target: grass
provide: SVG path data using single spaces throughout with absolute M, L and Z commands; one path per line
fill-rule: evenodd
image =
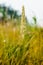
M 9 25 L 2 25 L 0 24 L 0 65 L 43 65 L 43 33 L 40 28 L 40 34 L 39 31 L 38 31 L 39 29 L 37 28 L 37 30 L 35 30 L 35 28 L 34 28 L 34 31 L 33 28 L 31 28 L 31 31 L 29 29 L 27 33 L 24 33 L 25 35 L 23 39 L 21 38 L 20 30 L 18 26 L 14 27 L 11 23 Z M 43 30 L 43 29 L 42 29 Z M 30 32 L 30 33 L 29 33 Z

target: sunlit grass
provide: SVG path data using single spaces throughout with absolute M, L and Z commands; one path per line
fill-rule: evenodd
M 28 31 L 26 34 L 24 33 L 25 34 L 24 39 L 21 38 L 20 31 L 19 27 L 15 26 L 14 26 L 10 23 L 9 25 L 5 24 L 6 25 L 1 25 L 0 23 L 0 65 L 39 65 L 41 62 L 41 65 L 43 65 L 42 61 L 43 63 L 43 49 L 42 51 L 43 47 L 43 40 L 42 42 L 43 38 L 43 37 L 41 37 L 42 36 L 41 32 L 40 31 L 41 36 L 40 34 L 40 40 L 39 39 L 39 32 L 37 29 L 35 32 L 35 28 L 33 32 L 31 30 L 31 32 L 28 30 Z M 27 33 L 29 32 L 31 33 Z M 39 44 L 40 42 L 40 46 Z

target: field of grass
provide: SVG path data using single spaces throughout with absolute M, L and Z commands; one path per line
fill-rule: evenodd
M 9 25 L 7 24 L 4 25 L 0 24 L 0 65 L 43 65 L 43 29 L 41 28 L 37 28 L 35 31 L 35 27 L 34 29 L 32 26 L 30 31 L 29 29 L 27 33 L 23 33 L 25 34 L 24 37 L 25 38 L 22 38 L 20 32 L 20 28 L 17 26 L 13 26 L 13 24 L 9 23 Z

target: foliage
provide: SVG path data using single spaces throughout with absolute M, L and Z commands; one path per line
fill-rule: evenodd
M 7 7 L 4 5 L 5 6 L 0 5 L 0 14 L 1 12 L 3 16 L 2 17 L 2 18 L 5 22 L 6 17 L 8 19 L 7 15 L 8 17 L 9 15 L 11 20 L 13 17 L 13 19 L 17 18 L 15 19 L 20 18 L 20 14 L 19 16 L 18 11 L 11 9 L 13 8 Z
M 33 65 L 31 64 L 36 65 L 42 64 L 40 65 L 42 65 L 43 59 L 43 49 L 42 51 L 43 45 L 43 36 L 42 38 L 43 33 L 43 29 L 40 29 L 40 35 L 39 34 L 39 30 L 38 32 L 39 28 L 38 27 L 36 31 L 35 29 L 32 33 L 32 31 L 29 33 L 28 34 L 29 31 L 25 34 L 24 39 L 22 39 L 20 34 L 19 29 L 18 27 L 13 27 L 11 23 L 10 23 L 9 27 L 7 24 L 7 26 L 5 25 L 1 25 L 0 23 L 0 65 Z M 38 37 L 40 36 L 40 38 Z
M 13 23 L 11 19 L 10 22 L 5 23 L 7 24 L 4 23 L 4 25 L 0 24 L 0 65 L 43 65 L 43 28 L 37 27 L 39 26 L 35 27 L 37 26 L 34 27 L 28 24 L 27 26 L 27 23 L 24 21 L 27 21 L 23 19 L 25 19 L 25 16 L 23 12 L 21 18 L 22 16 L 22 20 L 20 20 L 22 22 L 19 22 L 23 24 L 21 24 L 17 25 L 19 24 L 14 25 L 15 19 L 14 21 L 13 19 Z M 17 23 L 19 20 L 17 19 L 16 19 Z M 24 31 L 24 26 L 25 28 L 26 31 Z M 23 33 L 24 37 L 22 37 L 22 35 Z M 23 9 L 24 11 L 24 8 Z M 22 29 L 21 28 L 22 26 Z M 22 33 L 21 32 L 22 30 Z

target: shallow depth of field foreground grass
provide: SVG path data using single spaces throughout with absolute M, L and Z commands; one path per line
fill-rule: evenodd
M 16 19 L 14 20 L 15 19 L 10 19 L 10 23 L 9 20 L 7 20 L 6 16 L 4 19 L 5 20 L 4 23 L 2 19 L 2 22 L 0 22 L 0 65 L 43 65 L 43 28 L 41 28 L 36 25 L 36 18 L 33 18 L 35 23 L 35 25 L 32 26 L 28 24 L 27 19 L 26 21 L 25 15 L 24 6 L 22 9 L 22 13 L 20 21 L 19 23 L 18 17 L 16 21 Z M 5 22 L 6 20 L 6 24 Z
M 14 26 L 12 26 L 12 24 L 9 24 L 9 25 L 2 25 L 0 24 L 0 65 L 43 65 L 43 29 L 37 28 L 36 30 L 34 29 L 34 31 L 33 30 L 30 31 L 28 30 L 28 32 L 27 33 L 24 33 L 25 35 L 24 35 L 24 38 L 21 37 L 20 30 L 19 27 L 14 27 Z M 33 29 L 33 28 L 32 28 Z M 32 31 L 33 31 L 33 32 Z

